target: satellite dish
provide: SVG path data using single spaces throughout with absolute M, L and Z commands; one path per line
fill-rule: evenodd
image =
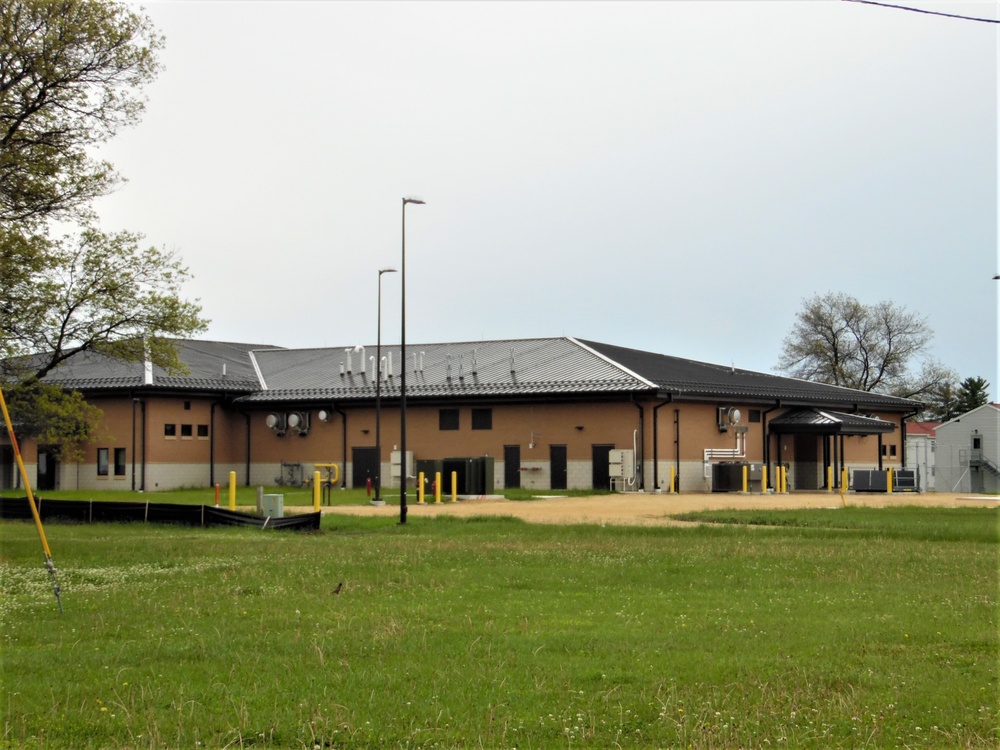
M 728 411 L 728 417 L 730 424 L 735 425 L 739 424 L 742 416 L 740 410 L 735 408 L 730 408 Z

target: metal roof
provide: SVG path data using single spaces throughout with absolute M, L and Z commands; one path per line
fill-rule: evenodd
M 883 409 L 909 412 L 920 406 L 916 401 L 566 337 L 407 345 L 407 395 L 408 399 L 592 397 L 632 394 L 684 400 L 728 401 L 825 408 L 846 411 Z M 375 345 L 295 349 L 207 341 L 177 341 L 180 358 L 190 372 L 178 377 L 154 367 L 153 386 L 144 386 L 142 363 L 123 364 L 86 352 L 62 365 L 45 380 L 91 393 L 120 388 L 144 388 L 230 392 L 241 402 L 265 404 L 330 401 L 369 401 L 375 398 Z M 380 349 L 386 365 L 380 393 L 388 400 L 400 398 L 400 346 L 384 344 Z
M 815 409 L 798 409 L 786 413 L 770 421 L 769 426 L 772 432 L 784 434 L 824 434 L 867 435 L 887 433 L 894 431 L 896 427 L 893 423 L 876 418 L 855 414 L 846 414 Z

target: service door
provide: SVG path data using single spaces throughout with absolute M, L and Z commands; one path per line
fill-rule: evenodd
M 550 448 L 550 469 L 551 479 L 550 488 L 554 490 L 560 490 L 567 489 L 567 449 L 565 445 L 552 445 Z
M 521 487 L 520 458 L 520 445 L 508 445 L 504 447 L 504 487 L 508 489 Z
M 38 490 L 56 490 L 58 467 L 57 452 L 57 448 L 44 446 L 39 448 L 37 459 L 37 478 L 36 482 Z
M 353 475 L 352 488 L 365 488 L 370 478 L 373 488 L 378 468 L 378 462 L 377 449 L 373 447 L 354 447 L 352 451 L 353 463 Z M 383 477 L 383 487 L 387 486 Z
M 607 490 L 611 489 L 610 485 L 609 462 L 609 455 L 614 446 L 610 444 L 598 444 L 592 446 L 592 488 L 596 490 Z

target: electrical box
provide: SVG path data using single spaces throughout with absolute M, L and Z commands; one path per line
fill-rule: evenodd
M 262 498 L 261 507 L 261 515 L 272 518 L 284 518 L 283 507 L 283 494 L 264 494 Z
M 398 481 L 401 477 L 401 452 L 397 450 L 391 452 L 391 480 Z M 406 451 L 406 477 L 414 476 L 414 460 L 412 451 Z
M 634 451 L 630 449 L 612 449 L 609 453 L 609 476 L 630 479 L 635 478 L 635 466 Z

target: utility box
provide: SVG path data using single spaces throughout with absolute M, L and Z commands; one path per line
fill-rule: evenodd
M 442 461 L 442 491 L 446 494 L 451 490 L 451 475 L 453 471 L 456 475 L 457 493 L 463 495 L 488 495 L 494 493 L 494 459 L 490 456 L 477 457 L 447 458 Z
M 745 467 L 747 474 L 747 491 L 761 491 L 762 485 L 763 468 L 762 464 L 745 462 L 722 462 L 712 464 L 712 492 L 743 492 L 743 473 Z
M 399 487 L 403 486 L 401 479 L 401 452 L 397 450 L 391 452 L 391 480 L 395 486 Z M 405 476 L 410 477 L 414 476 L 414 461 L 412 451 L 406 451 L 406 458 Z
M 283 518 L 283 494 L 264 494 L 262 498 L 261 507 L 261 515 L 272 518 Z
M 857 492 L 886 492 L 888 488 L 888 472 L 885 470 L 865 470 L 855 469 L 852 474 L 853 483 L 851 489 Z
M 635 477 L 635 466 L 634 451 L 630 449 L 612 449 L 609 453 L 609 477 L 617 478 L 632 479 Z

